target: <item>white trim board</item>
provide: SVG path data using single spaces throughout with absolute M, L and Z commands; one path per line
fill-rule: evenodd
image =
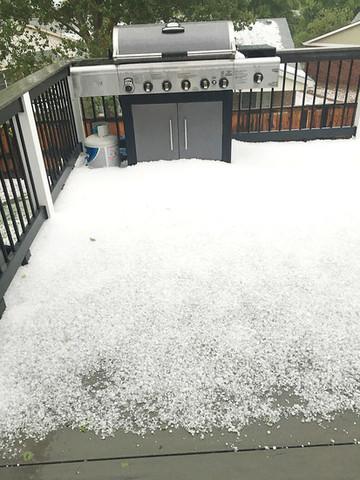
M 346 49 L 354 47 L 360 47 L 360 39 L 358 44 L 350 44 L 330 43 L 313 43 L 306 45 L 309 47 L 323 47 L 325 46 L 331 48 L 341 48 Z M 302 44 L 305 45 L 305 43 Z

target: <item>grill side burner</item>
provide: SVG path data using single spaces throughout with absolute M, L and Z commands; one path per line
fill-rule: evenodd
M 196 157 L 231 161 L 231 132 L 232 94 L 233 90 L 270 89 L 278 85 L 280 58 L 269 55 L 270 50 L 264 47 L 264 56 L 255 56 L 246 51 L 246 56 L 241 53 L 241 46 L 236 49 L 234 29 L 231 21 L 212 22 L 170 23 L 166 25 L 145 25 L 115 26 L 113 33 L 113 59 L 106 65 L 89 65 L 73 67 L 71 71 L 75 95 L 79 97 L 119 95 L 123 111 L 128 150 L 128 163 L 133 164 L 139 161 Z M 260 47 L 255 55 L 261 55 Z

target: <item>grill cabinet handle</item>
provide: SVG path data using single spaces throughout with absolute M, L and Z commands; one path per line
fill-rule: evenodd
M 176 22 L 168 22 L 162 29 L 162 33 L 167 34 L 173 34 L 180 33 L 184 33 L 185 29 L 180 23 Z
M 187 123 L 187 119 L 184 119 L 184 136 L 185 150 L 188 150 L 188 132 Z
M 170 148 L 172 152 L 174 150 L 173 137 L 173 132 L 172 121 L 170 118 L 169 122 L 169 126 L 170 142 Z

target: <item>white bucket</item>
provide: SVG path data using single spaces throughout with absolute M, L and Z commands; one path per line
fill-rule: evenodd
M 97 133 L 93 134 L 86 138 L 84 144 L 87 157 L 87 165 L 91 168 L 109 167 L 118 166 L 120 165 L 118 139 L 115 135 L 108 135 L 107 125 L 99 125 L 97 128 Z

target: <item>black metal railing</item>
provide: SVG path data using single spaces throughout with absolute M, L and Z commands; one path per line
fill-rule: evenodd
M 280 79 L 278 88 L 234 92 L 232 129 L 234 137 L 246 141 L 284 140 L 288 139 L 301 140 L 315 138 L 347 138 L 353 136 L 356 130 L 355 117 L 359 97 L 360 77 L 360 48 L 338 49 L 299 49 L 276 52 L 281 60 Z
M 109 126 L 110 133 L 119 137 L 125 136 L 125 131 L 120 100 L 120 96 L 104 96 L 102 97 L 87 97 L 81 98 L 81 107 L 85 133 L 88 137 L 93 131 L 93 127 L 99 122 L 106 122 Z
M 1 215 L 2 219 L 1 230 L 0 244 L 4 260 L 8 261 L 10 253 L 15 251 L 15 246 L 27 229 L 38 209 L 39 205 L 27 156 L 21 133 L 21 129 L 17 114 L 14 117 L 0 125 L 0 162 L 0 178 L 1 188 L 0 192 L 1 202 Z M 21 151 L 23 151 L 24 159 L 22 158 Z M 16 136 L 16 130 L 20 135 Z M 19 140 L 21 143 L 21 150 L 20 149 Z
M 30 92 L 34 114 L 36 121 L 40 142 L 44 158 L 46 171 L 50 189 L 52 191 L 53 197 L 57 196 L 68 174 L 80 152 L 81 148 L 78 140 L 67 78 L 68 76 L 68 68 L 64 68 L 64 70 L 60 72 L 53 78 L 51 78 Z
M 356 133 L 355 117 L 359 98 L 360 78 L 360 48 L 313 48 L 286 50 L 276 52 L 281 60 L 279 87 L 270 89 L 252 89 L 233 92 L 232 129 L 233 138 L 246 141 L 287 140 L 303 140 L 315 138 L 349 138 Z M 90 135 L 97 122 L 106 121 L 109 125 L 111 133 L 120 137 L 125 136 L 125 128 L 121 111 L 120 96 L 86 97 L 81 99 L 82 116 L 86 135 Z M 87 60 L 80 64 L 87 65 Z
M 5 307 L 4 295 L 20 265 L 27 263 L 30 256 L 29 247 L 47 216 L 47 209 L 40 201 L 39 190 L 45 203 L 44 186 L 47 180 L 54 200 L 57 196 L 82 147 L 78 140 L 67 78 L 69 74 L 69 65 L 61 64 L 47 67 L 0 92 L 0 272 L 0 317 Z M 46 175 L 42 175 L 45 166 Z M 42 155 L 36 153 L 41 149 Z M 29 107 L 26 111 L 26 103 Z
M 3 296 L 18 268 L 22 264 L 27 263 L 29 256 L 29 248 L 33 239 L 46 217 L 45 209 L 39 203 L 25 143 L 18 115 L 19 111 L 14 110 L 9 118 L 0 122 L 0 212 L 1 216 L 0 231 L 0 315 L 5 307 Z

